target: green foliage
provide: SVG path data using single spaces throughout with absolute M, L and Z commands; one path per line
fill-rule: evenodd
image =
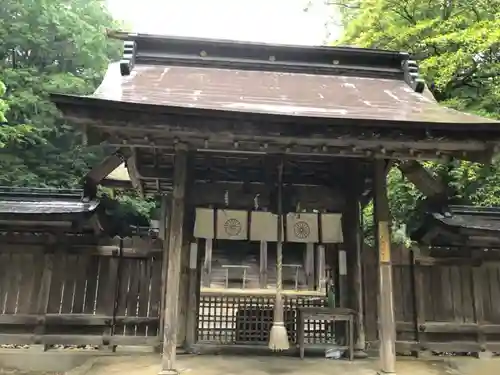
M 500 118 L 500 0 L 442 0 L 438 1 L 418 0 L 341 0 L 336 3 L 343 17 L 344 34 L 337 44 L 386 49 L 408 51 L 419 61 L 420 69 L 436 99 L 444 105 L 460 110 L 494 118 Z M 427 168 L 446 182 L 456 191 L 456 200 L 462 203 L 489 206 L 500 206 L 500 161 L 497 157 L 490 166 L 458 161 L 448 164 L 426 163 Z M 390 173 L 388 183 L 391 208 L 397 226 L 403 224 L 411 226 L 417 219 L 415 211 L 424 197 L 413 185 L 403 178 L 398 170 L 393 168 Z
M 98 162 L 102 155 L 100 148 L 90 149 L 82 146 L 80 134 L 62 119 L 54 105 L 49 101 L 49 91 L 72 94 L 90 94 L 101 80 L 110 59 L 116 59 L 119 55 L 119 45 L 106 39 L 106 28 L 114 27 L 115 23 L 105 8 L 104 1 L 96 0 L 4 0 L 0 9 L 0 19 L 9 20 L 0 24 L 0 78 L 6 86 L 3 107 L 8 106 L 0 133 L 0 169 L 0 185 L 74 187 L 91 166 Z
M 49 94 L 54 92 L 81 95 L 91 94 L 101 81 L 110 60 L 117 60 L 120 55 L 120 44 L 107 38 L 106 29 L 120 29 L 107 10 L 104 0 L 2 0 L 0 11 L 0 24 L 0 82 L 0 134 L 0 185 L 40 187 L 79 187 L 80 180 L 90 168 L 102 160 L 104 151 L 99 147 L 83 147 L 81 134 L 72 126 L 62 119 L 54 104 L 49 100 Z M 149 216 L 147 204 L 136 198 L 126 196 L 119 199 L 126 203 L 120 210 L 130 213 L 136 209 L 143 219 Z

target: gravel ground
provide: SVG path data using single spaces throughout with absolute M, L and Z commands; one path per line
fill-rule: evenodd
M 0 368 L 0 375 L 63 375 L 63 373 L 49 372 L 44 372 L 28 371 L 24 371 L 13 369 L 8 369 Z

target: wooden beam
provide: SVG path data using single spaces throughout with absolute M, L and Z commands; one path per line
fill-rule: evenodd
M 391 258 L 391 236 L 390 232 L 391 222 L 389 204 L 388 200 L 385 162 L 377 159 L 374 163 L 374 208 L 377 246 L 379 255 L 379 287 L 378 291 L 379 309 L 378 315 L 379 327 L 379 335 L 380 345 L 379 350 L 381 371 L 385 373 L 395 373 L 396 354 L 395 349 L 396 336 L 395 317 L 393 303 L 392 267 Z
M 185 203 L 185 199 L 187 167 L 187 148 L 180 143 L 177 148 L 175 156 L 174 187 L 172 196 L 170 225 L 168 229 L 169 233 L 167 279 L 166 283 L 167 287 L 165 302 L 165 307 L 164 330 L 163 335 L 164 339 L 162 361 L 160 375 L 169 375 L 178 373 L 177 369 L 176 356 L 179 294 L 181 271 L 181 257 L 183 241 L 183 230 Z
M 337 126 L 321 135 L 313 134 L 294 135 L 290 134 L 292 128 L 285 129 L 283 124 L 270 124 L 266 126 L 261 123 L 255 126 L 241 127 L 237 133 L 233 132 L 234 126 L 232 121 L 226 129 L 222 130 L 221 119 L 216 119 L 218 130 L 210 130 L 205 124 L 204 129 L 183 127 L 177 120 L 174 125 L 165 125 L 164 127 L 148 128 L 148 132 L 155 141 L 154 145 L 149 140 L 144 140 L 144 128 L 137 127 L 135 122 L 128 125 L 109 122 L 97 124 L 100 132 L 107 132 L 103 139 L 113 144 L 123 145 L 125 139 L 127 145 L 135 147 L 163 147 L 172 149 L 173 141 L 189 142 L 190 146 L 198 148 L 198 151 L 211 151 L 225 149 L 230 149 L 242 152 L 286 152 L 290 153 L 303 151 L 308 147 L 308 154 L 313 148 L 326 146 L 330 151 L 336 148 L 343 148 L 350 151 L 354 154 L 368 149 L 376 151 L 377 156 L 390 158 L 392 152 L 396 150 L 409 156 L 427 151 L 437 156 L 435 151 L 448 152 L 483 152 L 488 151 L 495 140 L 480 139 L 479 132 L 477 137 L 472 138 L 452 139 L 434 138 L 430 135 L 416 134 L 417 130 L 406 130 L 406 136 L 395 137 L 393 133 L 382 130 L 376 131 L 368 131 L 364 129 L 351 127 L 348 129 Z M 317 153 L 328 154 L 328 150 L 320 149 Z M 273 128 L 279 136 L 272 134 Z
M 130 148 L 120 147 L 111 155 L 107 157 L 99 164 L 91 169 L 85 176 L 84 180 L 91 182 L 96 185 L 102 182 L 105 178 L 125 161 L 131 155 Z
M 137 153 L 135 148 L 132 148 L 131 155 L 126 161 L 126 165 L 131 182 L 133 187 L 139 191 L 140 196 L 144 198 L 144 191 L 141 179 L 141 176 L 138 169 Z

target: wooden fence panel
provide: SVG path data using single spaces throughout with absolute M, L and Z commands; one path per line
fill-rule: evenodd
M 47 348 L 53 345 L 88 345 L 113 347 L 117 345 L 155 345 L 159 344 L 158 329 L 159 321 L 161 258 L 148 249 L 128 249 L 124 251 L 109 249 L 90 251 L 86 249 L 67 249 L 54 246 L 45 248 L 41 247 L 27 251 L 21 247 L 9 247 L 0 249 L 0 344 L 27 345 L 42 344 Z
M 422 257 L 413 255 L 410 251 L 395 246 L 393 255 L 394 306 L 397 324 L 397 350 L 402 351 L 417 351 L 428 350 L 436 352 L 474 352 L 478 354 L 487 351 L 500 352 L 500 267 L 493 254 L 476 254 L 474 260 L 459 252 L 439 252 L 439 257 Z M 365 326 L 368 341 L 372 341 L 376 334 L 377 310 L 369 305 L 369 300 L 373 301 L 377 291 L 376 259 L 370 248 L 364 251 Z M 483 261 L 477 259 L 484 255 Z

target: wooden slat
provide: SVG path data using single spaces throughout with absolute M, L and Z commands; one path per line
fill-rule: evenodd
M 66 261 L 66 256 L 63 256 L 61 249 L 57 250 L 53 259 L 53 268 L 52 272 L 50 294 L 49 299 L 49 303 L 47 311 L 49 313 L 59 313 L 61 310 L 61 303 L 63 288 L 64 277 L 65 273 Z
M 154 317 L 159 319 L 159 324 L 157 328 L 154 332 L 148 329 L 148 336 L 154 336 L 159 335 L 161 339 L 161 335 L 159 333 L 159 328 L 163 326 L 163 322 L 160 318 L 161 296 L 161 286 L 162 260 L 161 256 L 153 258 L 152 262 L 151 289 L 150 293 L 149 310 L 149 316 Z
M 78 272 L 78 256 L 71 254 L 65 254 L 67 259 L 66 264 L 64 271 L 64 285 L 63 298 L 61 308 L 61 313 L 71 313 L 72 311 L 74 299 L 75 289 L 75 279 Z
M 90 314 L 94 314 L 96 307 L 96 300 L 98 297 L 98 282 L 102 284 L 102 277 L 103 277 L 100 273 L 100 261 L 99 257 L 95 256 L 90 256 L 85 272 L 86 285 L 84 306 L 83 313 Z
M 78 255 L 75 275 L 74 286 L 74 291 L 72 313 L 79 314 L 84 313 L 85 296 L 86 290 L 86 286 L 87 268 L 90 261 L 90 256 L 86 255 Z
M 10 264 L 8 271 L 9 282 L 7 292 L 7 296 L 5 304 L 5 314 L 12 314 L 16 313 L 17 307 L 19 289 L 19 285 L 22 277 L 22 256 L 19 254 L 12 254 Z
M 148 313 L 150 294 L 151 270 L 151 260 L 141 260 L 139 266 L 139 298 L 138 305 L 139 303 L 138 316 L 141 317 L 148 317 Z M 141 326 L 137 326 L 137 336 L 145 336 L 149 327 Z
M 129 267 L 130 272 L 129 281 L 129 286 L 127 294 L 126 303 L 126 316 L 137 316 L 138 303 L 140 280 L 140 260 L 135 259 L 133 260 L 126 260 L 130 262 Z M 135 335 L 135 326 L 131 325 L 127 325 L 125 331 L 125 335 Z
M 9 276 L 10 256 L 11 255 L 1 252 L 0 253 L 0 314 L 4 314 L 4 308 L 5 304 L 10 281 Z
M 35 270 L 36 264 L 35 266 L 34 260 L 35 254 L 27 254 L 22 256 L 21 274 L 22 273 L 19 289 L 18 307 L 17 312 L 19 314 L 28 314 L 31 312 L 33 288 L 34 286 L 36 274 Z

